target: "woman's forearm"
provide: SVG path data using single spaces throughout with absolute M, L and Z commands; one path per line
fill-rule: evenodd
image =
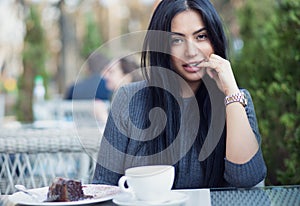
M 242 164 L 250 160 L 256 153 L 258 151 L 259 145 L 256 138 L 254 133 L 250 125 L 245 109 L 241 103 L 236 102 L 226 106 L 226 121 L 227 127 L 226 150 L 226 156 L 227 160 L 237 164 Z

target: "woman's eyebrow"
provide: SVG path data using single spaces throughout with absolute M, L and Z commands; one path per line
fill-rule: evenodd
M 204 27 L 192 33 L 194 35 L 207 29 Z M 173 35 L 185 36 L 186 35 L 178 32 L 169 32 Z
M 193 35 L 194 35 L 207 29 L 204 27 L 194 32 Z

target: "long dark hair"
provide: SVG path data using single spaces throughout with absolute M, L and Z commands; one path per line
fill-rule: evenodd
M 158 66 L 173 72 L 170 56 L 169 33 L 171 31 L 171 22 L 174 17 L 181 12 L 188 10 L 193 10 L 199 12 L 207 30 L 208 36 L 214 50 L 214 53 L 226 59 L 227 59 L 227 42 L 220 18 L 214 7 L 209 0 L 162 0 L 157 7 L 152 16 L 144 42 L 141 58 L 141 65 L 145 77 L 150 85 L 164 84 L 164 88 L 177 87 L 179 92 L 180 88 L 177 79 L 164 73 L 160 75 L 156 71 Z M 178 111 L 178 103 L 171 94 L 159 88 L 151 87 L 151 95 L 156 98 L 152 98 L 152 105 L 159 106 L 165 110 L 168 119 L 166 127 L 162 136 L 166 138 L 165 146 L 167 146 L 168 138 L 175 138 L 180 126 L 180 111 Z M 197 100 L 200 113 L 202 118 L 199 127 L 196 143 L 200 148 L 205 140 L 210 123 L 211 107 L 208 92 L 205 86 L 202 83 L 195 95 Z M 217 154 L 215 152 L 203 162 L 203 166 L 205 173 L 205 186 L 218 186 L 222 180 L 222 175 L 220 178 L 220 172 L 224 170 L 223 160 L 225 148 L 219 148 Z M 218 167 L 220 171 L 214 173 L 212 165 Z
M 217 12 L 214 7 L 209 0 L 162 0 L 154 12 L 150 21 L 147 34 L 144 42 L 142 55 L 141 60 L 141 64 L 142 68 L 149 66 L 157 66 L 169 69 L 171 68 L 169 55 L 170 53 L 170 49 L 168 43 L 168 33 L 166 32 L 171 32 L 171 25 L 172 19 L 179 13 L 191 9 L 199 12 L 207 29 L 208 36 L 213 47 L 215 54 L 227 59 L 227 42 L 224 31 L 223 27 L 222 22 Z M 144 73 L 148 80 L 150 76 L 147 70 Z

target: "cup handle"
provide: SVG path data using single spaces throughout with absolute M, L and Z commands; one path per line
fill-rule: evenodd
M 120 187 L 122 191 L 127 192 L 133 193 L 132 192 L 131 188 L 127 187 L 129 188 L 125 188 L 125 183 L 127 180 L 128 179 L 127 176 L 123 176 L 119 179 L 118 184 L 119 188 Z

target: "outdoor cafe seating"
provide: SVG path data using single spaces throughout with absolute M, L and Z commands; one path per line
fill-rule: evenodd
M 29 188 L 35 188 L 49 186 L 50 182 L 56 177 L 61 176 L 80 180 L 84 183 L 90 183 L 96 163 L 96 158 L 102 132 L 102 126 L 94 122 L 92 111 L 92 101 L 69 102 L 64 101 L 55 107 L 60 109 L 56 113 L 60 113 L 64 115 L 64 120 L 38 121 L 31 124 L 23 124 L 18 127 L 2 127 L 0 131 L 0 191 L 2 195 L 13 194 L 16 190 L 14 185 L 18 184 L 22 184 Z M 53 102 L 48 104 L 48 107 L 53 106 Z

